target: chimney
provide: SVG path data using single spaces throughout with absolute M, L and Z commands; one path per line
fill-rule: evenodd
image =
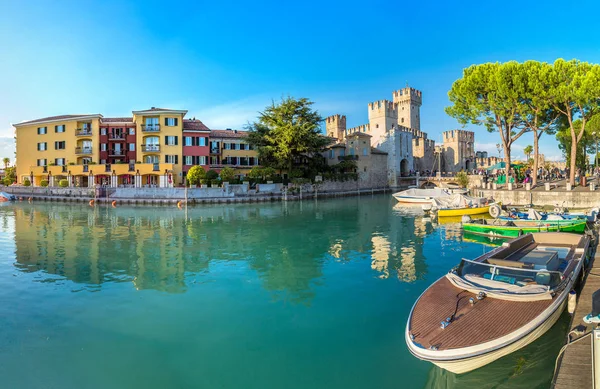
M 227 131 L 231 131 L 233 129 L 229 128 L 226 128 Z

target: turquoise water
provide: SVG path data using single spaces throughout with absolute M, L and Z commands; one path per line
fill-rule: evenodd
M 562 344 L 568 322 L 566 314 L 550 332 L 530 346 L 472 373 L 457 376 L 411 357 L 404 342 L 404 329 L 410 308 L 422 291 L 463 257 L 474 257 L 491 248 L 484 242 L 464 240 L 458 224 L 437 225 L 398 209 L 390 195 L 347 199 L 253 205 L 224 205 L 194 208 L 104 207 L 16 203 L 0 207 L 0 378 L 1 388 L 431 388 L 548 388 L 555 358 Z

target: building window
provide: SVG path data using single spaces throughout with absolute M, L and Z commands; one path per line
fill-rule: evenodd
M 103 151 L 106 151 L 107 149 L 107 145 L 106 143 L 102 143 L 101 145 L 101 149 L 99 150 Z
M 165 163 L 179 164 L 178 163 L 178 155 L 165 155 Z
M 191 137 L 186 136 L 185 138 L 184 136 L 184 146 L 192 146 L 193 138 Z
M 106 159 L 101 159 L 101 163 L 100 161 L 101 164 L 106 164 Z
M 248 146 L 244 143 L 241 143 L 240 146 L 240 150 L 246 150 L 246 146 Z
M 55 165 L 60 166 L 64 166 L 65 164 L 65 158 L 56 158 L 55 161 Z
M 101 135 L 106 135 L 107 133 L 107 129 L 105 128 L 101 128 Z
M 374 126 L 377 128 L 379 128 L 379 125 L 377 124 Z
M 231 144 L 229 143 L 223 143 L 223 148 L 226 150 L 230 150 L 231 148 Z
M 240 145 L 241 144 L 237 143 L 235 145 L 235 150 L 240 150 Z
M 47 133 L 47 127 L 40 127 L 36 129 L 38 130 L 37 131 L 38 135 L 42 135 Z
M 43 151 L 47 150 L 47 142 L 41 142 L 37 144 L 37 150 L 39 151 Z
M 254 150 L 254 146 L 251 144 L 246 145 L 248 146 L 248 150 Z
M 340 156 L 345 156 L 345 149 L 340 149 Z
M 401 118 L 401 123 L 404 123 L 404 118 Z
M 332 159 L 335 157 L 335 151 L 332 149 L 330 149 L 329 152 L 329 158 Z
M 193 163 L 192 156 L 184 156 L 184 165 L 192 165 Z
M 159 156 L 155 155 L 148 155 L 150 156 L 146 156 L 144 160 L 146 164 L 147 163 L 159 163 Z
M 55 149 L 58 150 L 64 150 L 66 147 L 66 142 L 64 141 L 55 141 Z
M 135 151 L 135 143 L 129 143 L 129 151 Z
M 55 128 L 55 132 L 58 133 L 64 133 L 65 131 L 65 125 L 56 125 Z
M 171 146 L 178 145 L 178 136 L 165 136 L 165 145 Z
M 129 135 L 135 135 L 135 128 L 129 128 Z
M 350 148 L 350 155 L 353 156 L 355 155 L 355 151 L 354 148 Z
M 47 164 L 47 160 L 45 159 L 37 159 L 37 166 L 46 166 Z
M 198 146 L 207 146 L 208 144 L 208 138 L 203 137 L 199 137 L 198 140 Z
M 367 156 L 368 154 L 368 150 L 365 146 L 365 148 L 363 148 L 363 156 Z
M 165 125 L 168 126 L 177 126 L 178 124 L 178 118 L 165 118 Z

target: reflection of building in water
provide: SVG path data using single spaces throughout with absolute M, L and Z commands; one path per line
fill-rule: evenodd
M 416 270 L 415 261 L 416 251 L 414 246 L 412 247 L 403 247 L 400 254 L 401 258 L 401 266 L 397 270 L 397 275 L 399 280 L 405 282 L 412 282 L 416 280 Z
M 460 224 L 458 223 L 451 223 L 453 224 L 449 224 L 445 225 L 444 231 L 444 235 L 446 240 L 455 240 L 459 241 L 462 240 L 462 229 Z
M 379 278 L 389 278 L 389 265 L 391 250 L 391 246 L 389 241 L 386 236 L 378 235 L 373 235 L 371 239 L 372 247 L 373 245 L 371 268 L 376 271 L 380 273 Z
M 333 257 L 339 260 L 341 256 L 341 252 L 343 248 L 343 240 L 339 240 L 330 246 L 328 253 Z

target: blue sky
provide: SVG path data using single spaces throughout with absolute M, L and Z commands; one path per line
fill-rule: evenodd
M 566 2 L 550 1 L 533 4 L 523 1 L 404 2 L 384 1 L 338 2 L 264 2 L 64 1 L 24 1 L 0 0 L 0 157 L 14 157 L 13 131 L 11 123 L 52 115 L 82 113 L 101 113 L 106 116 L 128 115 L 131 111 L 153 106 L 186 109 L 211 128 L 240 128 L 271 101 L 285 95 L 310 98 L 323 116 L 338 113 L 347 115 L 349 127 L 367 122 L 367 102 L 391 97 L 392 91 L 408 84 L 423 91 L 422 128 L 433 139 L 440 141 L 442 131 L 460 127 L 456 121 L 446 116 L 447 92 L 464 67 L 480 62 L 532 59 L 550 61 L 560 57 L 600 63 L 600 39 L 596 19 L 600 5 L 582 0 L 570 11 Z M 487 150 L 497 155 L 498 134 L 490 134 L 482 129 L 470 128 L 476 131 L 477 150 Z M 542 152 L 553 159 L 562 157 L 553 136 L 541 141 Z M 513 154 L 518 157 L 533 138 L 525 136 L 518 141 Z

